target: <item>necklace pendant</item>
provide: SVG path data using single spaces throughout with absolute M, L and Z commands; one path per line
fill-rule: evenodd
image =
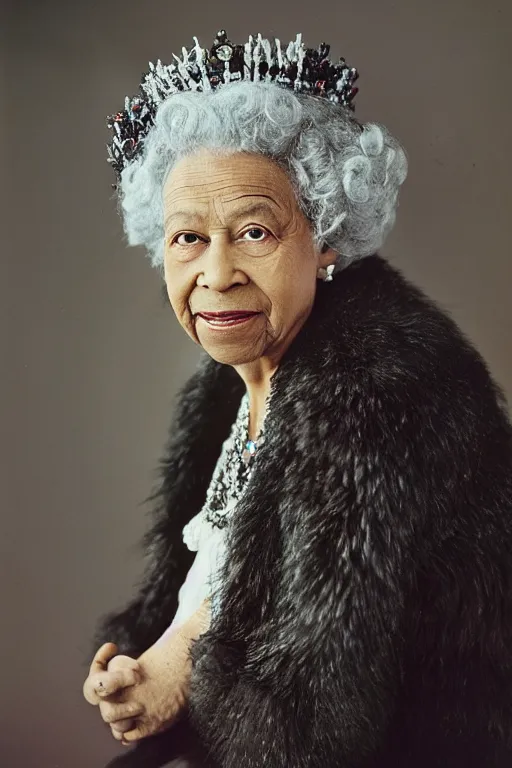
M 245 445 L 245 447 L 242 453 L 242 459 L 247 466 L 256 453 L 257 449 L 257 446 L 255 442 L 251 440 L 248 440 Z

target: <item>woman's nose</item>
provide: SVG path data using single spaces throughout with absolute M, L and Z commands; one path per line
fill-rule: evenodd
M 200 286 L 221 292 L 227 290 L 232 286 L 238 284 L 242 284 L 247 281 L 244 274 L 235 263 L 233 249 L 225 242 L 214 242 L 213 239 L 203 253 L 201 260 L 201 264 L 202 270 L 197 282 Z

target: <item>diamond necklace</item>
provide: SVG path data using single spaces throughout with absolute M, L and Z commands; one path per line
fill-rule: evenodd
M 252 440 L 248 438 L 249 420 L 249 396 L 246 392 L 242 398 L 236 419 L 232 427 L 230 435 L 223 444 L 220 456 L 214 471 L 202 511 L 206 520 L 217 527 L 222 528 L 228 523 L 229 514 L 234 508 L 244 492 L 253 470 L 258 450 L 265 441 L 264 424 L 256 440 Z

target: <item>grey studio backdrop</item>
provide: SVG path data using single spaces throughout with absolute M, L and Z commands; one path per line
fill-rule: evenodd
M 1 140 L 3 212 L 8 211 L 2 237 L 2 448 L 1 623 L 0 764 L 5 768 L 100 768 L 122 748 L 113 742 L 97 711 L 83 701 L 81 692 L 90 637 L 99 614 L 128 600 L 142 565 L 137 545 L 148 522 L 142 502 L 151 489 L 172 413 L 174 394 L 194 368 L 199 354 L 161 300 L 161 280 L 139 249 L 126 249 L 111 187 L 113 175 L 106 161 L 104 116 L 122 107 L 125 94 L 133 94 L 149 59 L 168 59 L 196 36 L 207 46 L 222 26 L 236 42 L 258 31 L 287 42 L 302 30 L 306 46 L 330 41 L 335 58 L 342 54 L 362 72 L 356 112 L 361 119 L 382 121 L 401 139 L 408 152 L 411 173 L 403 189 L 397 225 L 382 252 L 449 310 L 485 356 L 496 378 L 512 397 L 510 284 L 512 276 L 510 240 L 512 108 L 510 98 L 512 5 L 506 0 L 365 0 L 357 2 L 226 2 L 183 4 L 161 0 L 36 1 L 2 5 L 3 59 Z

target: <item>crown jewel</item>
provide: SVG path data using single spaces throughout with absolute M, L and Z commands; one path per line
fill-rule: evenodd
M 330 46 L 322 42 L 317 49 L 305 48 L 300 33 L 283 51 L 279 38 L 270 42 L 259 34 L 255 40 L 252 35 L 244 45 L 233 45 L 224 30 L 220 29 L 209 52 L 200 47 L 196 36 L 193 48 L 182 48 L 182 59 L 173 54 L 174 61 L 168 65 L 149 63 L 149 72 L 145 74 L 140 87 L 140 94 L 131 98 L 126 96 L 124 110 L 108 117 L 107 125 L 114 132 L 108 148 L 108 160 L 119 178 L 124 167 L 140 153 L 145 138 L 153 124 L 158 105 L 169 96 L 177 92 L 187 90 L 211 91 L 229 82 L 238 80 L 271 81 L 288 88 L 323 97 L 352 109 L 352 101 L 359 89 L 352 86 L 359 76 L 357 70 L 347 66 L 343 57 L 334 65 L 328 58 Z

